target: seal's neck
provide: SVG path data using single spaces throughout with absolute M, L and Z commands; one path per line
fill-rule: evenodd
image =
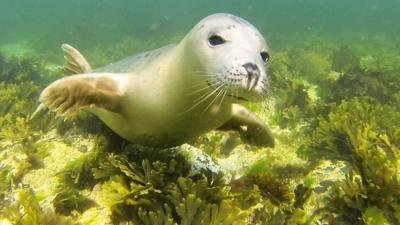
M 230 103 L 223 101 L 223 93 L 221 89 L 217 90 L 211 88 L 207 82 L 207 75 L 204 68 L 203 62 L 199 59 L 197 55 L 193 53 L 193 49 L 187 47 L 188 45 L 184 40 L 176 46 L 171 53 L 173 57 L 168 57 L 171 59 L 168 64 L 168 71 L 174 71 L 174 74 L 170 74 L 172 78 L 168 81 L 174 83 L 174 85 L 168 85 L 177 88 L 169 91 L 177 93 L 176 98 L 180 98 L 177 101 L 181 102 L 179 111 L 185 112 L 193 118 L 193 115 L 206 116 L 210 116 L 214 117 L 230 108 Z
M 186 38 L 184 39 L 172 50 L 174 51 L 170 53 L 174 56 L 173 57 L 169 57 L 170 59 L 168 66 L 169 67 L 168 71 L 173 71 L 177 74 L 176 78 L 177 78 L 176 82 L 182 82 L 183 86 L 187 87 L 192 85 L 199 84 L 200 81 L 206 83 L 206 77 L 202 76 L 201 72 L 205 72 L 204 71 L 202 63 L 192 51 L 194 50 L 187 46 Z

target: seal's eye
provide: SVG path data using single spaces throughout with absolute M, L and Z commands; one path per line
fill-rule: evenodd
M 223 44 L 226 42 L 221 36 L 217 35 L 213 35 L 209 37 L 208 40 L 209 44 L 213 46 L 215 46 Z
M 269 53 L 267 52 L 261 52 L 260 54 L 262 59 L 264 62 L 268 62 L 269 60 Z

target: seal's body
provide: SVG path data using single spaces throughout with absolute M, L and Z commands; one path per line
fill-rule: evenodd
M 189 74 L 200 69 L 192 70 L 194 68 L 186 68 L 187 63 L 177 56 L 183 50 L 178 46 L 171 46 L 138 55 L 99 69 L 99 75 L 102 71 L 106 72 L 105 76 L 109 77 L 108 73 L 125 73 L 122 75 L 118 74 L 112 75 L 110 77 L 121 84 L 120 88 L 121 94 L 121 107 L 116 114 L 98 107 L 91 110 L 113 130 L 124 138 L 138 144 L 154 146 L 171 146 L 181 144 L 191 140 L 202 134 L 219 127 L 226 122 L 231 112 L 231 105 L 225 101 L 219 105 L 220 101 L 213 103 L 219 106 L 218 110 L 210 110 L 202 111 L 210 102 L 211 98 L 200 106 L 190 109 L 198 98 L 205 94 L 205 91 L 195 91 L 202 87 L 198 86 L 200 78 L 195 80 L 196 76 L 205 79 L 197 74 Z
M 245 142 L 262 146 L 273 146 L 273 139 L 268 129 L 261 120 L 242 106 L 234 103 L 242 100 L 253 101 L 260 100 L 267 89 L 266 72 L 263 64 L 268 58 L 267 47 L 265 41 L 260 34 L 252 25 L 240 18 L 227 14 L 215 14 L 204 19 L 191 30 L 180 43 L 130 57 L 93 71 L 83 56 L 71 46 L 62 45 L 67 62 L 66 69 L 74 75 L 55 81 L 42 92 L 39 100 L 47 107 L 65 116 L 69 116 L 80 109 L 86 108 L 93 112 L 109 127 L 122 137 L 137 144 L 156 147 L 166 147 L 179 145 L 188 142 L 209 131 L 216 129 L 238 131 Z

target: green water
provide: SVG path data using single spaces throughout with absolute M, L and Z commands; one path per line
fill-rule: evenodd
M 47 0 L 35 1 L 23 0 L 21 1 L 2 1 L 0 6 L 0 26 L 2 30 L 0 38 L 0 45 L 17 42 L 26 41 L 38 52 L 47 51 L 54 51 L 61 43 L 66 42 L 87 48 L 114 43 L 127 36 L 141 38 L 148 38 L 156 35 L 166 38 L 177 33 L 185 33 L 198 21 L 207 15 L 218 12 L 228 12 L 245 18 L 255 25 L 270 41 L 271 46 L 280 47 L 315 36 L 321 36 L 337 41 L 349 36 L 355 39 L 372 39 L 384 36 L 390 36 L 398 40 L 396 33 L 400 30 L 399 16 L 400 4 L 399 0 L 387 0 L 323 1 L 305 0 L 261 1 L 252 0 L 248 1 L 161 1 L 130 1 L 126 0 L 110 1 L 55 1 Z
M 47 225 L 81 224 L 86 225 L 108 224 L 135 225 L 283 225 L 399 225 L 400 219 L 400 0 L 246 0 L 195 1 L 191 0 L 97 0 L 77 1 L 55 0 L 0 0 L 0 224 Z M 49 112 L 35 119 L 30 118 L 37 106 L 40 93 L 47 85 L 65 75 L 60 69 L 64 62 L 60 44 L 69 43 L 79 49 L 94 68 L 134 54 L 178 42 L 200 19 L 217 12 L 231 13 L 249 21 L 262 33 L 271 49 L 271 60 L 266 65 L 270 85 L 267 98 L 262 103 L 244 102 L 244 106 L 250 109 L 266 123 L 274 135 L 276 144 L 275 148 L 260 148 L 236 140 L 238 145 L 231 151 L 221 150 L 228 136 L 224 132 L 212 131 L 190 144 L 197 149 L 185 145 L 170 149 L 149 149 L 132 145 L 117 136 L 91 113 L 82 111 L 67 121 Z

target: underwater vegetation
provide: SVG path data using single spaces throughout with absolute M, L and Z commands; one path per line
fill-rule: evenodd
M 325 207 L 327 215 L 331 220 L 341 224 L 362 224 L 372 216 L 381 217 L 381 221 L 390 221 L 395 224 L 398 222 L 399 211 L 398 206 L 400 197 L 399 148 L 400 132 L 398 121 L 400 117 L 399 110 L 391 106 L 372 103 L 365 99 L 357 98 L 350 101 L 345 101 L 331 110 L 327 118 L 320 118 L 319 127 L 315 130 L 314 139 L 310 140 L 310 145 L 308 155 L 320 159 L 340 160 L 347 163 L 345 180 L 333 186 L 327 201 L 333 203 Z
M 278 115 L 278 123 L 282 128 L 302 126 L 299 136 L 307 137 L 296 153 L 301 157 L 306 157 L 313 168 L 319 161 L 328 160 L 335 162 L 341 161 L 346 163 L 342 169 L 345 178 L 332 183 L 327 195 L 323 199 L 327 204 L 315 210 L 314 218 L 320 217 L 319 221 L 325 221 L 329 224 L 399 224 L 399 192 L 400 188 L 399 165 L 399 95 L 400 87 L 398 82 L 400 70 L 394 60 L 399 57 L 390 50 L 380 53 L 383 55 L 365 56 L 348 46 L 343 46 L 336 49 L 327 49 L 322 53 L 320 49 L 312 50 L 306 54 L 302 49 L 302 58 L 295 53 L 278 55 L 277 61 L 272 67 L 275 83 L 279 98 L 285 101 L 277 100 L 277 107 L 281 109 Z M 279 95 L 279 88 L 292 89 L 288 94 Z M 303 64 L 314 64 L 303 70 L 295 67 Z M 300 64 L 292 63 L 290 57 L 302 60 Z M 378 60 L 370 60 L 373 56 Z M 306 76 L 299 75 L 302 71 Z M 392 59 L 386 55 L 393 55 Z M 308 74 L 319 75 L 315 77 Z
M 65 121 L 50 113 L 37 119 L 31 119 L 41 89 L 49 82 L 62 75 L 59 70 L 39 57 L 10 58 L 0 55 L 0 224 L 58 224 L 121 224 L 246 225 L 321 225 L 350 224 L 365 225 L 400 224 L 400 72 L 398 48 L 385 44 L 348 42 L 339 45 L 328 40 L 318 40 L 274 51 L 269 68 L 271 88 L 267 104 L 268 111 L 256 104 L 247 105 L 268 121 L 277 138 L 277 147 L 273 149 L 261 149 L 240 144 L 231 152 L 220 152 L 224 134 L 212 132 L 200 138 L 193 144 L 221 166 L 213 170 L 204 160 L 192 161 L 182 146 L 169 149 L 149 149 L 127 143 L 115 135 L 95 117 L 85 112 Z M 95 65 L 101 65 L 126 53 L 152 48 L 169 41 L 160 39 L 144 40 L 124 38 L 120 43 L 105 49 L 91 49 L 87 54 Z M 255 157 L 244 165 L 227 166 L 229 162 L 251 155 Z M 201 167 L 192 165 L 203 162 Z

